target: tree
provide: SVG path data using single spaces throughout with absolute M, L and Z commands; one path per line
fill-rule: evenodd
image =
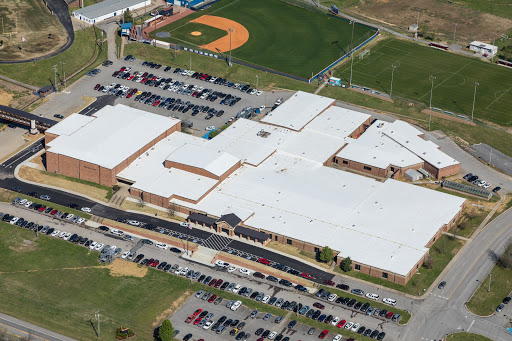
M 320 261 L 326 263 L 330 261 L 334 258 L 334 253 L 332 249 L 327 246 L 323 247 L 321 252 L 320 253 L 319 257 Z
M 429 255 L 428 254 L 423 263 L 423 266 L 428 269 L 432 269 L 434 266 L 434 259 Z
M 147 205 L 146 204 L 142 198 L 139 198 L 139 203 L 138 203 L 141 208 L 143 208 Z
M 124 13 L 123 18 L 124 23 L 128 23 L 133 22 L 133 17 L 130 11 L 129 10 L 128 8 Z
M 168 208 L 167 211 L 169 215 L 169 216 L 174 217 L 176 213 L 176 207 L 174 203 L 170 203 Z
M 351 257 L 347 257 L 341 262 L 340 267 L 344 272 L 347 272 L 352 270 L 352 265 L 351 267 L 352 262 L 350 258 Z
M 170 341 L 173 339 L 174 335 L 174 331 L 173 327 L 171 323 L 167 318 L 166 320 L 164 320 L 159 330 L 159 339 L 162 341 Z

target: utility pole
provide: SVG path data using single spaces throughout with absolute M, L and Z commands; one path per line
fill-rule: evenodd
M 454 39 L 453 48 L 451 49 L 455 50 L 456 36 L 456 29 L 458 24 L 456 23 L 454 23 L 454 28 L 455 26 L 454 31 Z
M 96 313 L 97 320 L 98 330 L 98 339 L 100 336 L 100 314 L 99 309 Z
M 354 33 L 355 21 L 351 21 L 350 23 L 351 23 L 353 27 L 352 30 L 352 34 L 350 48 L 349 52 L 351 57 L 351 63 L 350 78 L 349 85 L 352 86 L 352 82 L 353 68 L 353 53 L 352 49 L 353 39 Z
M 53 66 L 54 72 L 54 91 L 56 92 L 58 91 L 57 80 L 57 65 L 55 65 Z
M 489 281 L 488 292 L 492 291 L 491 290 L 492 273 L 489 273 Z
M 191 55 L 189 56 L 190 58 L 190 69 L 188 70 L 192 70 L 192 62 Z
M 231 66 L 232 66 L 232 64 L 231 59 L 232 61 L 231 52 L 231 33 L 233 33 L 236 31 L 233 28 L 229 27 L 229 37 L 230 41 L 229 48 L 229 61 L 228 65 Z
M 394 64 L 392 66 L 392 73 L 391 82 L 390 97 L 392 97 L 393 83 L 394 76 L 394 72 L 395 68 L 399 67 L 398 66 Z
M 104 41 L 103 36 L 103 30 L 101 30 L 101 34 L 102 44 L 101 48 L 103 52 L 103 39 Z
M 257 81 L 256 86 L 257 91 L 258 89 L 258 75 L 256 75 L 256 83 Z
M 65 76 L 64 65 L 67 63 L 63 62 L 59 62 L 61 63 L 61 67 L 63 75 L 64 87 L 64 91 L 66 88 L 66 78 Z
M 433 91 L 434 81 L 436 78 L 436 77 L 431 75 L 430 77 L 432 85 L 431 88 L 430 100 L 429 109 L 432 110 L 432 99 Z M 431 131 L 431 113 L 429 113 L 429 131 Z
M 480 84 L 477 82 L 475 82 L 474 96 L 472 109 L 471 118 L 473 122 L 474 113 L 475 103 L 476 98 L 476 94 L 477 86 Z

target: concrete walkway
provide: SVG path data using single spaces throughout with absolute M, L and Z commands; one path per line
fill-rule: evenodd
M 55 333 L 51 331 L 35 325 L 13 317 L 0 313 L 0 329 L 5 329 L 8 334 L 16 337 L 20 339 L 38 341 L 74 341 L 74 339 Z

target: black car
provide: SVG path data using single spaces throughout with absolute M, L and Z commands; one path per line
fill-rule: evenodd
M 54 228 L 50 228 L 46 233 L 47 235 L 51 235 L 55 230 Z
M 438 288 L 438 289 L 442 289 L 440 290 L 444 289 L 444 288 L 446 284 L 446 283 L 447 282 L 443 281 L 439 283 Z
M 290 329 L 294 327 L 297 323 L 297 321 L 295 320 L 291 320 L 293 321 L 290 321 L 287 327 L 288 328 Z
M 502 302 L 502 303 L 507 304 L 512 300 L 512 298 L 510 297 L 505 297 Z
M 362 302 L 357 302 L 354 307 L 354 309 L 359 310 L 363 304 Z
M 141 261 L 144 257 L 144 254 L 140 254 L 132 261 L 136 263 L 137 263 Z
M 75 209 L 79 210 L 80 208 L 80 206 L 74 203 L 72 203 L 68 205 L 69 207 Z
M 365 312 L 367 311 L 370 306 L 370 304 L 369 303 L 365 303 L 365 305 L 364 303 L 360 309 L 360 311 Z
M 278 282 L 278 278 L 277 278 L 273 276 L 269 275 L 270 276 L 267 276 L 266 280 L 273 282 Z
M 259 328 L 255 333 L 255 335 L 260 336 L 264 331 L 264 329 L 263 328 Z
M 355 299 L 351 299 L 348 303 L 347 301 L 347 306 L 349 307 L 353 307 L 354 305 L 354 303 L 355 305 L 357 301 Z
M 189 341 L 191 339 L 192 335 L 190 332 L 189 334 L 185 335 L 183 339 L 183 341 Z
M 179 254 L 181 253 L 181 250 L 175 247 L 171 247 L 170 250 L 172 252 Z
M 109 227 L 102 225 L 98 227 L 100 228 L 99 229 L 103 231 L 107 231 L 108 232 L 110 230 Z
M 382 332 L 378 334 L 377 339 L 378 340 L 383 340 L 386 334 L 384 333 L 386 332 Z
M 337 287 L 337 288 L 348 291 L 349 290 L 349 286 L 345 284 L 339 284 L 335 286 Z
M 270 335 L 271 331 L 269 330 L 265 330 L 262 335 L 263 338 L 266 338 Z

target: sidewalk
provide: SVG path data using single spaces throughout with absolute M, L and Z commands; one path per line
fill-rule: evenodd
M 75 340 L 35 325 L 13 317 L 0 313 L 0 326 L 2 329 L 6 329 L 9 333 L 18 337 L 21 339 L 30 340 L 60 341 L 75 341 Z

